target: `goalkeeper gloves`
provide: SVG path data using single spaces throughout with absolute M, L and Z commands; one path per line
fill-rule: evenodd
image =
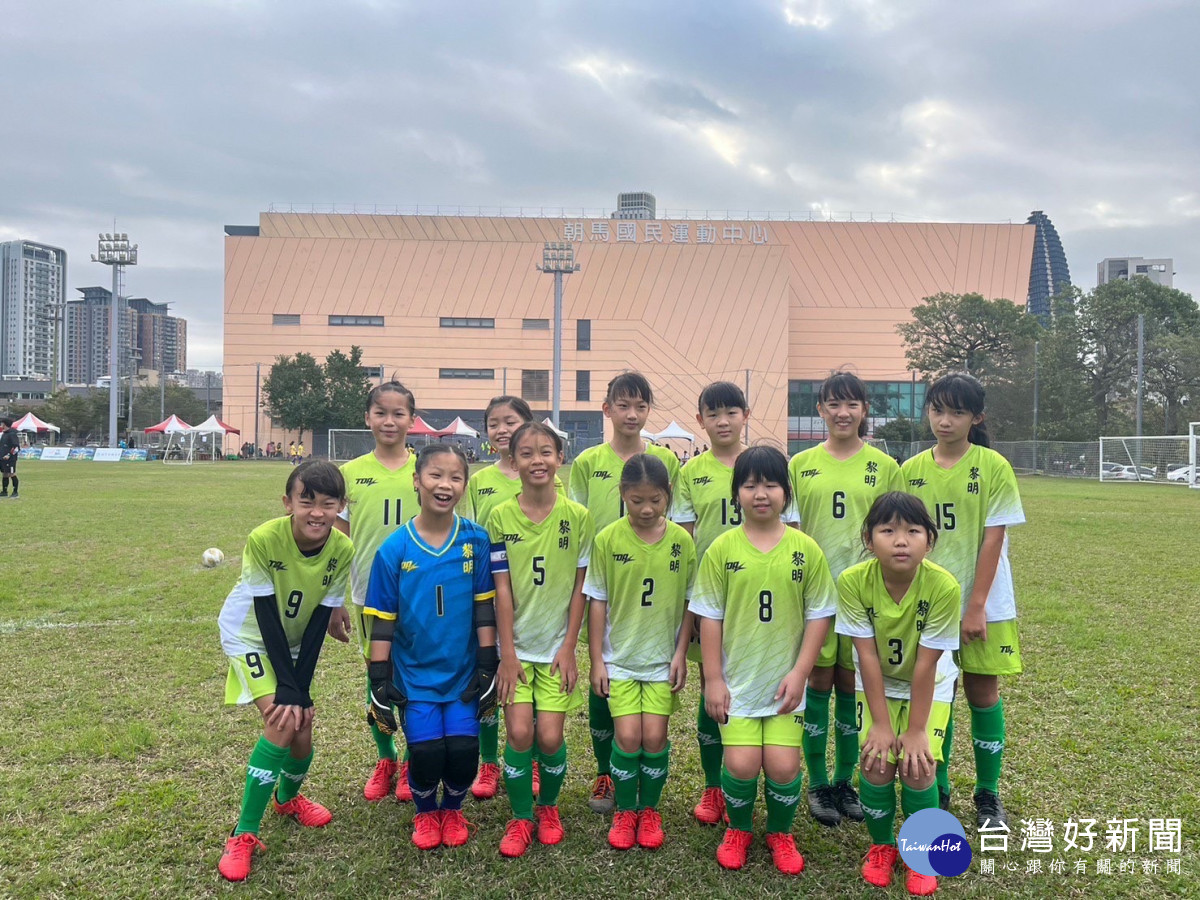
M 498 649 L 494 646 L 482 646 L 478 649 L 476 670 L 461 697 L 461 701 L 468 702 L 478 699 L 478 717 L 484 717 L 496 708 L 496 675 L 499 663 Z
M 399 728 L 396 712 L 399 713 L 399 721 L 403 722 L 404 712 L 407 702 L 407 696 L 392 682 L 393 667 L 390 661 L 373 661 L 368 664 L 371 702 L 367 714 L 368 722 L 375 725 L 383 734 L 394 734 Z M 396 713 L 392 710 L 395 705 Z

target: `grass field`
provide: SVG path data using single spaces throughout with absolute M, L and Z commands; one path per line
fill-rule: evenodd
M 256 714 L 221 706 L 226 666 L 217 638 L 216 615 L 236 575 L 248 530 L 280 512 L 286 464 L 161 465 L 21 462 L 22 500 L 0 500 L 4 545 L 0 616 L 0 895 L 21 897 L 258 895 L 475 897 L 664 896 L 905 896 L 901 877 L 888 893 L 868 888 L 857 873 L 868 839 L 862 826 L 823 830 L 802 809 L 795 830 L 809 867 L 794 881 L 775 874 L 761 842 L 740 874 L 721 871 L 712 857 L 720 834 L 689 819 L 701 782 L 693 726 L 698 694 L 693 682 L 672 725 L 672 773 L 662 805 L 669 842 L 658 854 L 611 852 L 605 841 L 608 822 L 585 807 L 593 771 L 584 717 L 569 721 L 570 773 L 561 803 L 568 839 L 558 848 L 535 847 L 522 860 L 504 861 L 495 850 L 509 812 L 505 799 L 467 806 L 477 831 L 467 848 L 420 854 L 409 843 L 412 806 L 365 804 L 360 793 L 374 750 L 362 722 L 363 666 L 350 647 L 329 641 L 316 677 L 317 754 L 306 792 L 331 808 L 336 821 L 323 831 L 305 831 L 268 813 L 262 836 L 268 846 L 245 887 L 223 884 L 215 867 L 240 799 L 245 761 L 257 734 Z M 1008 855 L 997 854 L 996 875 L 980 875 L 978 855 L 968 875 L 943 881 L 941 895 L 953 897 L 1199 897 L 1196 844 L 1200 810 L 1200 658 L 1195 649 L 1198 572 L 1195 552 L 1200 492 L 1168 487 L 1022 479 L 1028 525 L 1013 532 L 1012 554 L 1021 613 L 1025 674 L 1004 685 L 1010 741 L 1003 784 L 1014 832 Z M 965 709 L 960 699 L 953 805 L 973 836 L 972 778 Z M 1168 853 L 1147 851 L 1150 818 L 1183 819 L 1181 874 L 1167 874 Z M 1056 821 L 1054 854 L 1019 852 L 1021 817 Z M 1083 817 L 1098 819 L 1098 850 L 1061 852 L 1062 822 Z M 1139 819 L 1137 852 L 1104 851 L 1105 820 Z M 212 571 L 199 567 L 200 553 L 210 545 L 224 548 L 228 561 Z M 1113 875 L 1096 874 L 1100 858 L 1111 858 Z M 1055 858 L 1066 861 L 1067 875 L 1049 871 Z M 1142 861 L 1156 861 L 1159 874 L 1143 874 Z M 1078 860 L 1086 860 L 1087 874 L 1072 874 Z M 1135 860 L 1135 874 L 1118 868 Z

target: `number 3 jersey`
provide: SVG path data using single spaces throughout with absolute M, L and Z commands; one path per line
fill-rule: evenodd
M 523 662 L 550 663 L 566 638 L 570 601 L 574 592 L 578 569 L 588 566 L 592 550 L 593 536 L 592 519 L 585 507 L 557 494 L 556 502 L 549 515 L 540 523 L 532 522 L 521 509 L 517 498 L 506 501 L 492 512 L 488 524 L 493 570 L 509 574 L 514 611 L 514 642 L 518 658 Z
M 907 491 L 922 499 L 939 530 L 938 542 L 928 558 L 950 572 L 961 585 L 963 608 L 971 596 L 979 552 L 986 527 L 1019 525 L 1025 522 L 1015 474 L 1007 460 L 992 449 L 972 444 L 966 454 L 948 470 L 935 463 L 932 449 L 906 460 L 902 468 Z M 1014 620 L 1017 614 L 1006 532 L 997 569 L 986 603 L 986 621 Z
M 223 648 L 228 656 L 266 650 L 254 609 L 254 598 L 274 595 L 293 661 L 298 657 L 303 635 L 314 610 L 319 605 L 336 608 L 343 605 L 348 574 L 355 552 L 349 538 L 334 528 L 322 549 L 313 556 L 305 556 L 296 545 L 290 515 L 265 522 L 250 533 L 243 553 L 241 575 L 225 601 L 218 620 Z
M 606 627 L 603 639 L 603 657 L 612 680 L 667 681 L 679 631 L 697 570 L 696 551 L 692 538 L 681 526 L 668 521 L 663 536 L 651 545 L 638 536 L 627 517 L 606 528 L 596 537 L 584 589 L 587 596 L 606 603 Z
M 340 516 L 350 524 L 350 533 L 356 552 L 350 575 L 351 599 L 358 606 L 364 605 L 373 561 L 377 550 L 390 535 L 416 515 L 419 510 L 414 483 L 416 455 L 410 452 L 406 464 L 397 470 L 387 469 L 371 451 L 340 466 L 347 487 L 347 506 Z
M 864 559 L 861 533 L 864 521 L 875 499 L 886 492 L 905 490 L 899 466 L 892 458 L 873 446 L 865 445 L 852 457 L 842 460 L 833 457 L 822 444 L 794 455 L 789 465 L 789 473 L 794 495 L 793 503 L 785 513 L 783 521 L 799 523 L 802 530 L 816 540 L 826 555 L 832 575 L 836 579 L 845 569 Z
M 456 515 L 450 532 L 442 546 L 434 548 L 420 536 L 412 519 L 386 539 L 377 552 L 372 566 L 364 613 L 395 622 L 391 654 L 395 682 L 411 700 L 443 703 L 458 699 L 475 670 L 478 650 L 474 603 L 492 603 L 494 592 L 486 533 L 478 524 Z
M 796 664 L 807 621 L 835 616 L 838 596 L 824 555 L 812 537 L 788 527 L 778 544 L 766 554 L 752 545 L 741 527 L 717 537 L 701 561 L 690 609 L 698 616 L 723 621 L 722 648 L 724 678 L 731 695 L 730 716 L 758 718 L 777 715 L 779 703 L 773 699 L 781 681 Z
M 958 649 L 961 615 L 960 590 L 958 583 L 948 571 L 926 559 L 922 561 L 908 590 L 898 603 L 886 589 L 879 561 L 872 559 L 850 567 L 838 579 L 837 632 L 852 638 L 873 638 L 881 666 L 885 697 L 911 700 L 913 676 L 919 645 L 944 651 L 938 665 L 933 699 L 953 703 L 957 668 L 946 664 L 951 651 Z M 863 691 L 861 669 L 856 665 L 856 690 Z

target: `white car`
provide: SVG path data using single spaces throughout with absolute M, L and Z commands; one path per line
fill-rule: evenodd
M 1150 467 L 1137 467 L 1130 465 L 1122 465 L 1108 471 L 1102 472 L 1102 480 L 1152 481 L 1155 477 L 1155 470 Z
M 1191 472 L 1192 466 L 1184 465 L 1170 470 L 1166 476 L 1168 481 L 1190 482 L 1192 479 Z

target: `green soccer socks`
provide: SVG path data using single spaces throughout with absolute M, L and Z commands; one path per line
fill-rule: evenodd
M 707 714 L 703 700 L 701 698 L 697 718 L 697 735 L 701 764 L 705 779 L 705 788 L 720 787 L 722 783 L 721 776 L 723 757 L 723 746 L 718 723 Z
M 537 800 L 539 805 L 548 806 L 555 806 L 567 772 L 567 750 L 565 742 L 552 754 L 538 754 L 540 765 L 540 788 Z
M 860 800 L 863 810 L 867 829 L 873 844 L 895 844 L 896 791 L 894 781 L 884 785 L 876 785 L 868 781 L 866 777 L 861 777 L 859 788 Z
M 589 691 L 589 724 L 593 749 L 597 764 L 598 775 L 608 775 L 613 745 L 614 726 L 607 699 L 598 695 L 593 691 Z
M 998 701 L 993 707 L 982 709 L 970 706 L 972 739 L 976 766 L 976 791 L 985 790 L 997 794 L 1006 734 L 1002 700 Z
M 789 784 L 780 784 L 767 777 L 765 787 L 767 819 L 766 830 L 767 834 L 791 833 L 804 775 L 800 774 Z
M 249 758 L 246 774 L 246 779 L 240 816 L 234 834 L 249 833 L 257 834 L 261 826 L 261 820 L 278 781 L 286 758 L 290 756 L 288 748 L 275 745 L 262 736 L 258 740 Z
M 809 790 L 829 785 L 826 761 L 826 748 L 828 735 L 829 705 L 832 691 L 820 691 L 809 688 L 805 693 L 803 748 L 806 768 L 809 774 Z
M 632 754 L 624 752 L 614 741 L 611 752 L 610 773 L 613 780 L 615 806 L 618 811 L 636 811 L 638 807 L 638 799 L 640 783 L 641 751 Z
M 514 818 L 519 819 L 532 820 L 534 803 L 532 777 L 533 749 L 521 752 L 515 750 L 510 744 L 506 744 L 504 752 L 504 780 Z
M 835 769 L 833 779 L 834 785 L 850 781 L 858 763 L 860 751 L 856 712 L 856 694 L 839 691 L 835 689 L 834 696 L 835 709 L 834 713 L 835 725 Z
M 730 774 L 726 768 L 722 767 L 721 779 L 730 828 L 740 831 L 753 831 L 753 810 L 758 791 L 758 778 L 747 780 L 736 778 Z
M 639 808 L 657 808 L 669 773 L 669 764 L 670 742 L 659 753 L 651 754 L 643 750 L 640 755 Z
M 275 794 L 277 800 L 281 805 L 287 803 L 297 795 L 310 767 L 313 756 L 312 750 L 304 759 L 298 759 L 292 756 L 290 752 L 285 756 L 282 762 L 280 777 Z

